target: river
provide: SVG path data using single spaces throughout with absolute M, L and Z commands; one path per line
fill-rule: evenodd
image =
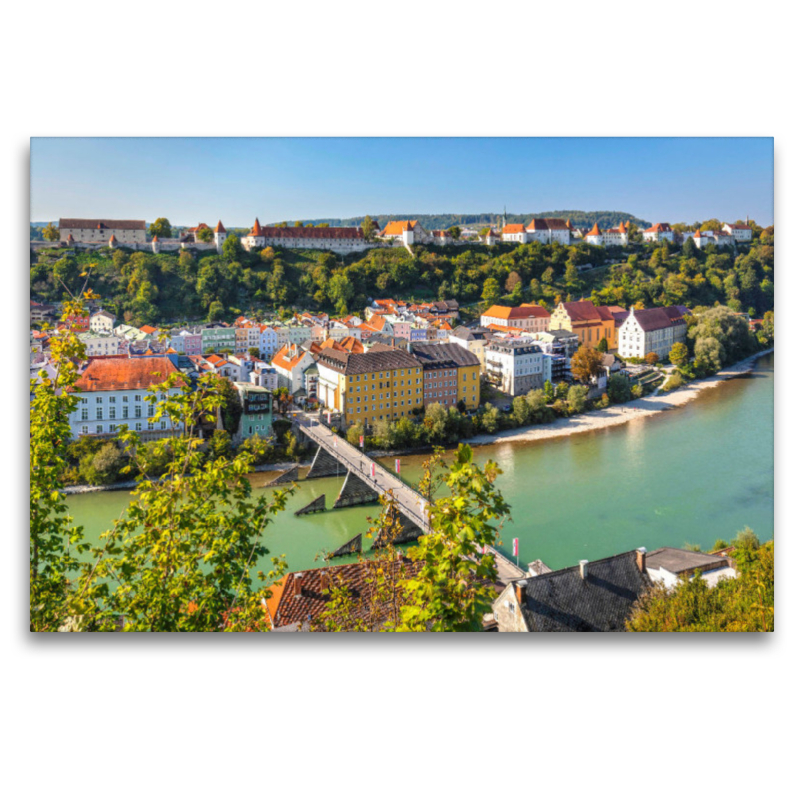
M 479 464 L 493 458 L 504 472 L 497 482 L 513 512 L 501 531 L 502 550 L 510 554 L 512 537 L 520 538 L 520 565 L 538 558 L 554 569 L 640 547 L 681 546 L 688 542 L 709 549 L 717 539 L 729 539 L 747 525 L 763 540 L 772 538 L 774 525 L 774 367 L 772 354 L 760 358 L 753 371 L 701 392 L 697 399 L 682 407 L 622 425 L 556 439 L 482 446 L 474 449 Z M 286 553 L 291 571 L 321 566 L 320 552 L 333 550 L 369 526 L 365 518 L 378 514 L 378 504 L 299 517 L 291 513 L 324 492 L 330 508 L 341 485 L 341 479 L 332 478 L 301 482 L 287 509 L 269 527 L 265 538 L 272 555 Z M 72 496 L 67 501 L 76 522 L 84 526 L 87 540 L 95 542 L 129 500 L 128 492 L 113 491 Z M 424 456 L 406 456 L 401 459 L 402 478 L 412 483 L 420 477 Z M 250 477 L 258 493 L 271 475 L 261 472 Z M 393 469 L 394 459 L 385 459 L 386 466 Z

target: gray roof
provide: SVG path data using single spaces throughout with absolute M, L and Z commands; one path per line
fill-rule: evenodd
M 657 570 L 663 568 L 675 574 L 694 571 L 699 568 L 704 572 L 729 566 L 728 558 L 703 553 L 668 547 L 663 547 L 646 554 L 646 565 L 648 569 Z
M 489 329 L 481 327 L 469 328 L 465 326 L 459 326 L 452 331 L 451 336 L 468 341 L 474 341 L 485 340 L 491 333 Z
M 412 351 L 422 365 L 424 369 L 431 369 L 461 367 L 480 366 L 480 361 L 478 357 L 468 350 L 456 344 L 446 343 L 448 344 L 416 344 L 412 345 Z
M 641 572 L 637 565 L 636 550 L 588 563 L 586 579 L 580 577 L 579 566 L 572 567 L 527 578 L 524 603 L 521 609 L 529 630 L 539 632 L 584 632 L 623 631 L 634 602 L 652 584 L 646 572 Z
M 690 312 L 685 306 L 669 306 L 657 308 L 636 310 L 632 312 L 636 320 L 644 331 L 650 331 L 662 329 L 678 325 L 684 323 L 684 315 Z M 626 315 L 622 320 L 627 319 L 629 315 Z
M 407 351 L 378 344 L 365 353 L 346 353 L 330 348 L 326 348 L 316 355 L 316 360 L 337 371 L 347 375 L 360 374 L 378 371 L 411 368 L 420 368 L 420 362 Z
M 125 230 L 146 230 L 146 224 L 144 220 L 123 220 L 101 219 L 87 219 L 63 218 L 59 220 L 59 228 L 76 229 L 102 228 Z

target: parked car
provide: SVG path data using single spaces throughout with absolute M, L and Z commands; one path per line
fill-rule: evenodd
M 507 405 L 504 405 L 502 410 L 505 412 L 511 412 L 512 408 L 513 407 L 509 404 L 505 404 Z

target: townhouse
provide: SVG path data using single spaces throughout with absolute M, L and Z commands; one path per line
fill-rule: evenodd
M 545 331 L 549 329 L 550 319 L 550 313 L 544 308 L 535 304 L 522 304 L 521 306 L 513 307 L 493 305 L 482 314 L 480 322 L 481 326 L 488 328 L 493 325 L 501 329 L 506 328 L 512 328 L 523 331 L 532 332 Z
M 168 338 L 169 347 L 177 353 L 189 356 L 194 355 L 200 355 L 203 353 L 202 334 L 202 328 L 198 326 L 193 328 L 182 328 L 171 331 Z
M 398 242 L 408 246 L 418 243 L 425 243 L 431 241 L 432 237 L 430 233 L 416 220 L 398 220 L 396 221 L 390 221 L 379 234 L 380 238 L 385 240 Z
M 683 305 L 637 310 L 632 307 L 619 326 L 617 351 L 622 358 L 643 358 L 649 353 L 654 352 L 661 359 L 665 359 L 674 343 L 686 341 L 687 325 L 684 316 L 690 311 Z
M 604 337 L 610 349 L 616 349 L 617 345 L 616 334 L 616 321 L 615 314 L 624 314 L 626 310 L 618 306 L 596 306 L 589 300 L 561 302 L 551 315 L 550 324 L 550 330 L 562 330 L 578 334 L 580 343 L 595 347 Z
M 674 232 L 669 224 L 661 222 L 654 225 L 646 229 L 643 233 L 643 237 L 644 241 L 658 242 L 663 241 L 674 242 Z
M 425 344 L 413 346 L 411 351 L 423 368 L 423 405 L 427 406 L 433 403 L 438 403 L 448 408 L 463 402 L 468 410 L 476 410 L 480 401 L 480 359 L 468 350 L 455 344 Z
M 95 357 L 102 356 L 117 355 L 125 352 L 125 340 L 113 333 L 89 331 L 84 333 L 77 334 L 78 338 L 84 345 L 87 357 Z
M 239 442 L 246 438 L 255 435 L 265 438 L 272 436 L 272 406 L 273 396 L 271 391 L 264 387 L 247 382 L 234 381 L 233 385 L 239 394 L 242 406 L 242 412 L 236 438 Z
M 78 402 L 76 409 L 70 415 L 69 421 L 72 437 L 87 436 L 114 436 L 121 424 L 126 424 L 131 429 L 141 433 L 143 439 L 157 438 L 182 434 L 181 421 L 163 418 L 157 422 L 150 419 L 154 414 L 154 404 L 145 400 L 153 385 L 160 383 L 179 371 L 175 363 L 170 357 L 164 356 L 130 358 L 121 356 L 89 360 L 89 364 L 76 382 L 74 391 Z M 170 395 L 179 393 L 180 389 L 174 388 L 169 390 Z M 161 393 L 158 399 L 164 399 L 165 394 Z
M 304 375 L 307 368 L 314 364 L 314 359 L 311 353 L 296 344 L 286 344 L 277 351 L 270 364 L 277 372 L 279 386 L 288 388 L 293 395 L 303 391 L 309 394 Z
M 224 323 L 219 322 L 217 323 L 210 323 L 201 327 L 201 348 L 203 353 L 218 353 L 224 350 L 234 352 L 236 348 L 236 332 L 234 328 Z
M 410 417 L 413 409 L 423 407 L 423 381 L 422 366 L 414 356 L 406 351 L 376 343 L 367 353 L 345 353 L 328 347 L 316 355 L 319 377 L 318 398 L 323 405 L 342 414 L 346 425 L 357 423 L 371 425 L 380 420 L 395 420 L 403 416 Z
M 459 326 L 449 334 L 448 342 L 454 344 L 467 350 L 476 356 L 479 360 L 481 372 L 485 371 L 485 348 L 487 343 L 491 338 L 491 333 L 489 329 L 482 327 L 468 328 L 463 326 Z
M 725 223 L 723 226 L 723 231 L 730 235 L 736 242 L 748 242 L 752 241 L 752 237 L 753 231 L 749 224 Z
M 115 316 L 106 310 L 100 309 L 90 316 L 89 324 L 89 328 L 91 332 L 109 334 L 113 332 L 115 320 Z
M 545 379 L 544 372 L 544 357 L 540 347 L 528 340 L 519 339 L 507 340 L 493 339 L 487 346 L 485 352 L 487 379 L 501 390 L 512 397 L 525 394 L 529 391 L 543 388 Z

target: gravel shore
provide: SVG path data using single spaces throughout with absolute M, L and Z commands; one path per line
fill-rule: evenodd
M 757 359 L 774 351 L 769 349 L 741 361 L 708 378 L 693 381 L 667 394 L 650 396 L 624 404 L 561 419 L 546 425 L 536 425 L 500 432 L 496 434 L 481 434 L 467 441 L 471 444 L 478 445 L 511 442 L 544 440 L 611 427 L 680 407 L 693 400 L 704 390 L 718 386 L 724 381 L 746 373 L 752 370 Z

